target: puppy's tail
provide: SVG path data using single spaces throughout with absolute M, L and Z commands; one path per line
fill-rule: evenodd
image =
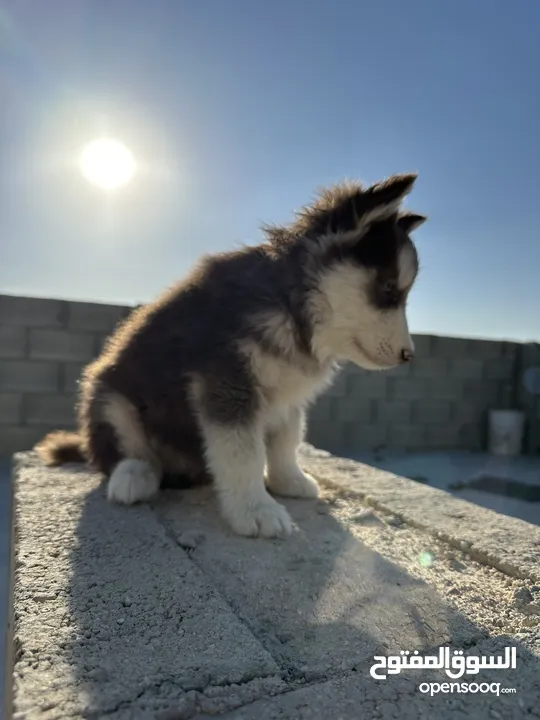
M 55 431 L 46 435 L 34 448 L 46 465 L 51 466 L 57 466 L 69 463 L 79 463 L 87 461 L 83 441 L 81 436 L 75 432 L 59 431 Z

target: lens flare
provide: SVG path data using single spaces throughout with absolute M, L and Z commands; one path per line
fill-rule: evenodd
M 424 567 L 428 567 L 431 566 L 434 561 L 435 557 L 430 551 L 425 551 L 421 553 L 419 560 L 420 564 Z

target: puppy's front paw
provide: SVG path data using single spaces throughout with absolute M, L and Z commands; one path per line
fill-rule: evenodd
M 125 459 L 118 464 L 110 477 L 108 485 L 107 494 L 109 501 L 129 505 L 141 501 L 148 500 L 158 492 L 160 483 L 159 478 L 149 464 L 142 460 L 132 459 Z
M 233 506 L 228 502 L 223 508 L 223 514 L 235 532 L 244 536 L 254 537 L 258 536 L 269 538 L 281 537 L 290 535 L 292 531 L 292 522 L 287 510 L 267 494 L 258 499 L 249 503 L 244 501 Z
M 315 479 L 310 475 L 304 472 L 297 465 L 295 467 L 284 469 L 269 473 L 267 480 L 268 487 L 274 493 L 279 495 L 297 498 L 317 498 L 319 494 L 319 488 Z

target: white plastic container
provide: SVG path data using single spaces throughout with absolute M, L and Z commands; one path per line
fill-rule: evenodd
M 489 435 L 488 448 L 490 453 L 499 456 L 515 456 L 520 454 L 522 447 L 524 431 L 525 416 L 522 411 L 514 410 L 491 410 L 489 413 Z

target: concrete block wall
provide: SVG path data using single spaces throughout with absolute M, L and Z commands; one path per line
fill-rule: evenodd
M 337 382 L 312 408 L 307 439 L 314 444 L 335 453 L 349 454 L 359 450 L 392 450 L 415 451 L 454 449 L 481 450 L 486 448 L 488 410 L 498 408 L 514 408 L 520 399 L 516 386 L 523 346 L 519 343 L 420 335 L 414 337 L 416 349 L 415 361 L 408 366 L 381 373 L 362 371 L 351 365 L 346 366 Z
M 316 402 L 310 414 L 308 440 L 325 449 L 345 454 L 364 449 L 428 450 L 458 448 L 478 450 L 485 448 L 488 410 L 497 407 L 523 407 L 528 413 L 526 451 L 540 453 L 540 395 L 528 394 L 520 379 L 528 367 L 540 365 L 539 345 L 523 345 L 518 343 L 417 335 L 415 341 L 417 355 L 412 365 L 383 373 L 368 373 L 348 365 L 329 391 Z M 0 295 L 0 456 L 30 448 L 47 430 L 73 427 L 75 393 L 82 368 L 100 352 L 104 339 L 133 308 L 99 304 Z
M 77 382 L 83 367 L 97 355 L 104 339 L 121 319 L 131 312 L 131 308 L 90 303 L 0 295 L 0 456 L 29 448 L 50 429 L 73 428 L 75 397 Z
M 540 453 L 540 343 L 526 343 L 521 348 L 519 357 L 516 390 L 517 403 L 526 413 L 527 418 L 526 437 L 526 451 L 532 454 Z

